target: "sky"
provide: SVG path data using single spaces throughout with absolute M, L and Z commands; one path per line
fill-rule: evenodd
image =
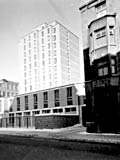
M 80 5 L 80 0 L 0 0 L 0 79 L 5 79 L 15 81 L 19 81 L 19 64 L 18 47 L 18 43 L 20 38 L 31 31 L 38 26 L 46 22 L 51 22 L 55 20 L 56 20 L 69 29 L 75 34 L 81 38 L 81 28 L 80 13 L 79 9 Z

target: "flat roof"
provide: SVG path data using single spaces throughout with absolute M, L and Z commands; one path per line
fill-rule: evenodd
M 74 83 L 63 85 L 50 88 L 48 88 L 44 89 L 31 92 L 21 93 L 23 94 L 17 94 L 16 98 L 17 97 L 24 95 L 28 95 L 37 93 L 44 92 L 57 89 L 67 87 L 78 85 L 81 85 L 85 83 L 83 82 L 79 82 L 81 83 Z M 83 94 L 85 93 L 81 94 L 81 95 L 85 95 Z

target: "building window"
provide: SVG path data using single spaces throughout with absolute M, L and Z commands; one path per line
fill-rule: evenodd
M 48 50 L 50 47 L 50 43 L 48 43 Z
M 112 35 L 114 34 L 114 26 L 109 26 L 109 34 Z
M 56 41 L 56 35 L 53 35 L 53 41 Z
M 96 5 L 96 11 L 97 13 L 102 11 L 102 10 L 106 9 L 106 1 L 104 1 Z
M 53 72 L 55 72 L 56 74 L 57 70 L 57 67 L 56 64 L 53 68 Z
M 26 71 L 26 66 L 24 66 L 24 71 Z
M 9 109 L 10 112 L 13 112 L 13 106 L 11 105 Z
M 27 87 L 25 87 L 25 92 L 27 92 Z
M 34 56 L 34 60 L 38 59 L 37 58 L 36 53 Z
M 112 67 L 112 72 L 111 70 L 112 74 L 116 73 L 116 70 L 114 64 Z
M 31 69 L 31 64 L 29 64 L 29 69 Z
M 36 33 L 34 33 L 34 38 L 36 38 Z
M 110 37 L 109 35 L 110 43 L 111 44 L 115 44 L 115 39 L 114 30 L 114 26 L 109 26 L 109 33 Z
M 7 97 L 10 97 L 10 92 L 7 92 Z
M 102 67 L 104 68 L 99 68 L 98 71 L 98 76 L 103 76 L 108 75 L 108 67 Z
M 6 97 L 6 92 L 3 92 L 3 97 Z
M 38 95 L 36 94 L 33 95 L 34 101 L 34 109 L 38 109 Z
M 44 51 L 44 46 L 42 46 L 42 51 Z
M 24 76 L 25 78 L 27 75 L 25 71 Z
M 54 93 L 55 106 L 56 107 L 60 106 L 59 97 L 59 90 L 55 90 Z
M 73 105 L 72 94 L 72 87 L 68 87 L 67 90 L 67 105 Z
M 56 33 L 56 28 L 53 28 L 53 33 Z
M 29 36 L 28 38 L 30 42 L 31 38 L 31 37 Z
M 31 56 L 29 56 L 29 62 L 31 62 Z
M 97 18 L 99 18 L 105 15 L 106 15 L 106 0 L 105 0 L 103 1 L 102 1 L 95 6 L 96 10 Z
M 20 97 L 17 97 L 17 111 L 20 111 Z
M 42 37 L 41 42 L 42 40 L 42 44 L 44 44 L 44 39 Z
M 24 52 L 24 57 L 26 57 L 26 52 Z
M 53 48 L 56 48 L 56 43 L 53 43 Z
M 42 30 L 41 34 L 42 38 L 44 36 L 44 32 Z
M 24 37 L 24 43 L 26 43 L 26 39 Z
M 48 28 L 47 31 L 48 35 L 50 32 L 50 28 Z
M 29 55 L 31 55 L 31 50 L 29 50 Z
M 115 59 L 111 59 L 111 73 L 114 74 L 116 73 L 116 64 Z
M 31 43 L 29 43 L 29 48 L 31 48 Z
M 32 85 L 30 85 L 30 91 L 32 91 Z
M 26 50 L 26 46 L 24 44 L 24 50 Z
M 56 64 L 57 62 L 57 58 L 54 58 L 53 60 L 53 64 Z
M 26 64 L 26 59 L 24 59 L 24 64 Z
M 45 81 L 45 75 L 43 75 L 43 81 Z
M 47 39 L 48 37 L 48 41 L 50 41 L 50 35 L 48 35 Z
M 52 59 L 50 57 L 48 60 L 48 64 L 51 64 Z
M 56 50 L 53 51 L 53 56 L 56 56 L 57 54 Z
M 48 108 L 48 94 L 49 93 L 45 92 L 43 94 L 43 100 L 44 108 Z
M 18 90 L 18 86 L 16 84 L 15 86 L 15 90 Z
M 102 38 L 102 37 L 106 36 L 106 28 L 104 28 L 106 27 L 102 28 L 98 30 L 95 31 L 96 39 Z
M 35 74 L 37 74 L 37 69 L 33 70 L 35 71 Z
M 51 74 L 49 74 L 49 79 L 51 79 Z
M 45 61 L 42 61 L 42 65 L 45 66 Z
M 27 80 L 25 78 L 25 82 L 24 80 L 25 86 L 27 84 Z
M 28 110 L 28 96 L 25 96 L 25 110 Z
M 43 51 L 42 56 L 43 60 L 45 57 L 45 53 Z
M 48 50 L 48 51 L 48 55 L 50 58 L 51 54 L 50 50 Z
M 52 82 L 49 82 L 49 86 L 51 87 L 52 86 Z
M 34 65 L 36 68 L 37 66 L 37 62 L 35 60 Z

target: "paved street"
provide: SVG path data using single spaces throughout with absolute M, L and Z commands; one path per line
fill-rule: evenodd
M 78 150 L 74 150 L 68 149 L 64 147 L 61 148 L 49 146 L 51 145 L 48 143 L 46 143 L 46 146 L 38 145 L 40 146 L 24 145 L 19 145 L 4 143 L 0 144 L 0 160 L 118 160 L 120 159 L 120 155 L 112 155 L 94 152 Z M 87 147 L 86 148 L 87 150 Z
M 85 132 L 85 128 L 81 127 L 77 124 L 76 126 L 63 129 L 46 130 L 22 129 L 1 129 L 0 132 L 0 160 L 23 160 L 21 159 L 28 160 L 39 160 L 37 159 L 44 160 L 63 160 L 79 160 L 111 160 L 120 159 L 120 135 L 109 134 L 88 134 Z

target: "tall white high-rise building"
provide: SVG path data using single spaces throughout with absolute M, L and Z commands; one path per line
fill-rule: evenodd
M 58 22 L 54 21 L 54 22 L 47 24 L 48 23 L 43 24 L 36 28 L 30 33 L 21 38 L 19 44 L 20 66 L 21 70 L 19 71 L 21 72 L 20 77 L 20 93 L 24 93 L 39 90 L 45 89 L 49 88 L 68 84 L 73 83 L 79 83 L 80 81 L 80 49 L 79 38 L 69 30 Z

